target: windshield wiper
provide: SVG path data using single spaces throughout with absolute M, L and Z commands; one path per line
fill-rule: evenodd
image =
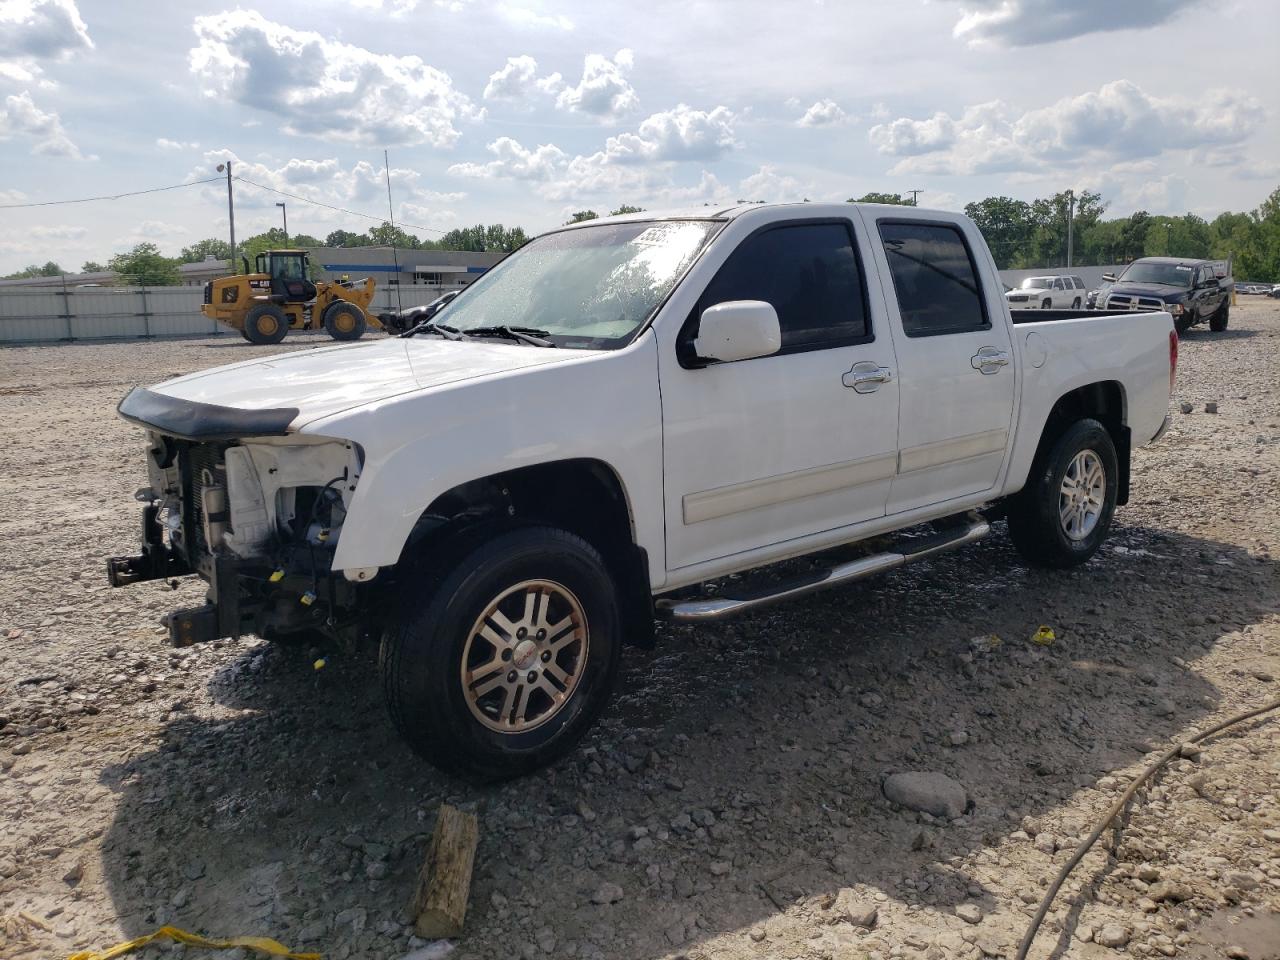
M 500 337 L 521 342 L 540 347 L 553 348 L 557 345 L 547 338 L 551 336 L 549 331 L 523 326 L 500 325 L 496 326 L 469 328 L 459 332 L 464 335 L 471 337 Z
M 463 339 L 463 335 L 454 327 L 429 321 L 425 321 L 405 332 L 401 337 L 410 337 L 419 332 L 436 333 L 448 340 L 459 341 Z

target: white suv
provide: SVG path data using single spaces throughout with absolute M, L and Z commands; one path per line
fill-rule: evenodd
M 1031 277 L 1023 280 L 1019 288 L 1006 292 L 1006 298 L 1012 310 L 1037 309 L 1081 309 L 1084 303 L 1085 293 L 1085 284 L 1080 276 L 1051 276 Z

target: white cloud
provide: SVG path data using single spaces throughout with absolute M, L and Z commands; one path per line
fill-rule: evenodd
M 531 8 L 510 3 L 501 3 L 497 8 L 498 13 L 506 20 L 517 26 L 572 31 L 575 26 L 574 22 L 567 17 L 559 14 L 543 14 Z
M 1019 113 L 1000 100 L 967 107 L 958 118 L 943 112 L 923 120 L 901 118 L 871 127 L 868 137 L 881 153 L 901 158 L 890 173 L 973 174 L 1025 171 L 1136 160 L 1160 155 L 1168 151 L 1239 143 L 1250 135 L 1261 106 L 1242 91 L 1213 90 L 1191 99 L 1152 96 L 1125 79 L 1076 96 L 1066 97 L 1049 106 Z
M 155 139 L 156 146 L 161 150 L 177 152 L 194 150 L 199 148 L 199 143 L 194 141 L 188 142 L 171 140 L 163 137 Z
M 497 159 L 481 164 L 467 162 L 452 165 L 448 169 L 448 173 L 465 177 L 491 179 L 500 178 L 523 180 L 551 180 L 562 167 L 567 158 L 565 153 L 553 144 L 543 144 L 529 150 L 511 137 L 501 137 L 488 145 L 487 149 Z
M 537 93 L 554 95 L 564 88 L 563 80 L 558 72 L 545 77 L 537 78 L 537 60 L 528 54 L 509 58 L 504 66 L 490 76 L 483 93 L 485 100 L 527 100 Z
M 314 234 L 320 232 L 316 224 L 326 226 L 349 219 L 346 215 L 330 207 L 343 207 L 372 218 L 364 225 L 373 224 L 386 208 L 386 170 L 362 160 L 346 168 L 335 158 L 293 158 L 281 163 L 244 160 L 229 150 L 206 151 L 202 160 L 188 175 L 188 180 L 201 180 L 215 176 L 218 163 L 233 162 L 233 174 L 239 179 L 234 186 L 237 209 L 270 211 L 276 202 L 288 202 L 291 228 Z M 459 193 L 437 193 L 420 186 L 421 174 L 415 170 L 393 167 L 391 173 L 393 197 L 398 204 L 453 202 L 466 196 Z M 225 202 L 225 188 L 220 184 L 212 184 L 203 190 L 210 202 Z M 271 191 L 283 191 L 288 197 Z
M 51 257 L 55 259 L 62 256 L 64 248 L 80 249 L 89 232 L 87 228 L 80 226 L 52 226 L 36 225 L 18 233 L 0 232 L 0 253 L 18 253 L 33 254 L 43 258 Z
M 40 61 L 63 61 L 78 52 L 92 49 L 94 45 L 74 0 L 3 0 L 0 4 L 0 76 L 28 84 L 41 75 Z
M 803 200 L 806 193 L 805 187 L 798 179 L 780 172 L 774 164 L 764 164 L 753 174 L 743 179 L 738 186 L 739 199 L 750 201 L 786 202 Z
M 394 18 L 402 17 L 414 11 L 419 4 L 419 0 L 380 0 L 350 0 L 351 5 L 358 9 L 381 10 L 385 9 Z M 443 5 L 437 2 L 437 6 Z
M 797 121 L 797 125 L 804 127 L 815 127 L 832 125 L 841 123 L 848 119 L 847 114 L 835 101 L 828 98 L 813 103 Z
M 62 157 L 79 160 L 86 159 L 80 150 L 70 139 L 62 125 L 59 115 L 52 111 L 44 111 L 37 107 L 26 90 L 19 94 L 6 96 L 0 109 L 0 141 L 15 137 L 32 141 L 32 154 L 42 156 Z
M 638 98 L 627 77 L 635 63 L 631 49 L 621 49 L 612 59 L 600 54 L 589 54 L 585 57 L 582 78 L 576 86 L 563 88 L 557 98 L 557 105 L 563 109 L 584 113 L 611 120 L 631 111 L 638 105 Z
M 383 54 L 269 21 L 255 11 L 235 10 L 196 18 L 194 26 L 198 44 L 189 53 L 189 69 L 204 82 L 207 96 L 228 96 L 237 103 L 281 116 L 285 133 L 329 138 L 339 129 L 344 136 L 385 144 L 428 144 L 435 147 L 451 147 L 460 136 L 454 122 L 483 116 L 465 95 L 456 90 L 449 75 L 416 57 Z
M 722 105 L 710 111 L 697 110 L 682 103 L 670 110 L 652 115 L 641 122 L 636 133 L 624 133 L 607 139 L 604 153 L 607 162 L 714 160 L 737 145 L 734 136 L 734 113 Z
M 1111 0 L 1075 0 L 1065 3 L 1060 0 L 959 0 L 961 16 L 953 31 L 955 36 L 975 46 L 987 42 L 1013 47 L 1049 43 L 1097 32 L 1113 32 L 1130 28 L 1148 28 L 1166 22 L 1184 10 L 1205 4 L 1205 0 L 1125 0 L 1119 4 Z

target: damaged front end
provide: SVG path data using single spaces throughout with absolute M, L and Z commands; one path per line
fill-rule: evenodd
M 114 586 L 194 574 L 209 582 L 206 604 L 172 612 L 167 618 L 171 644 L 179 646 L 250 633 L 268 638 L 317 632 L 353 644 L 368 626 L 361 614 L 370 585 L 352 582 L 332 569 L 332 559 L 360 473 L 362 454 L 357 444 L 342 440 L 287 433 L 296 409 L 246 411 L 178 399 L 138 388 L 121 402 L 119 414 L 147 429 L 148 485 L 134 496 L 143 503 L 141 554 L 108 559 L 108 580 Z

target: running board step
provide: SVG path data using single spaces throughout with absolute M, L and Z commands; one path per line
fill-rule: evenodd
M 973 519 L 964 526 L 909 543 L 897 552 L 885 552 L 867 556 L 779 584 L 769 591 L 731 595 L 699 600 L 681 600 L 661 599 L 657 601 L 656 610 L 659 617 L 676 622 L 695 623 L 722 620 L 775 603 L 796 598 L 824 589 L 861 580 L 980 540 L 989 534 L 991 528 L 985 520 Z

